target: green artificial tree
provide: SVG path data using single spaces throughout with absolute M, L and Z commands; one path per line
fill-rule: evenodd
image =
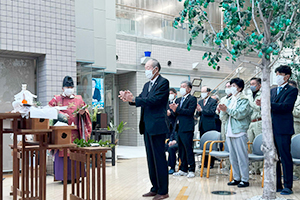
M 270 78 L 271 68 L 281 56 L 283 49 L 290 48 L 298 57 L 300 54 L 299 50 L 295 50 L 295 45 L 299 37 L 300 30 L 299 26 L 300 20 L 300 0 L 254 0 L 250 1 L 238 0 L 224 0 L 220 2 L 215 2 L 215 0 L 184 0 L 184 9 L 180 12 L 180 16 L 175 18 L 174 23 L 175 28 L 184 23 L 188 23 L 190 38 L 187 45 L 187 49 L 190 50 L 195 39 L 200 34 L 204 35 L 204 42 L 209 43 L 214 43 L 215 47 L 211 51 L 205 52 L 202 58 L 207 60 L 209 65 L 215 69 L 223 55 L 227 61 L 238 62 L 236 61 L 252 64 L 261 68 L 262 72 L 262 96 L 261 101 L 263 142 L 262 148 L 265 157 L 264 166 L 265 177 L 262 199 L 276 199 L 276 183 L 275 179 L 276 173 L 276 162 L 278 159 L 273 138 L 270 107 Z M 223 12 L 224 26 L 216 30 L 213 26 L 208 14 L 208 5 L 213 4 L 219 4 Z M 242 60 L 241 56 L 249 54 L 255 56 L 261 59 L 262 63 L 257 63 L 250 61 Z

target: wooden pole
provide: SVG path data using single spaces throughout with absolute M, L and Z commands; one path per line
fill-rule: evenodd
M 95 164 L 96 160 L 95 157 L 95 153 L 93 153 L 92 156 L 92 200 L 95 200 L 96 197 L 95 196 L 96 192 L 95 191 L 96 186 L 95 181 L 95 175 L 96 177 L 95 170 L 96 172 L 95 168 Z
M 30 174 L 31 178 L 30 181 L 31 179 L 30 185 L 30 189 L 31 187 L 30 192 L 31 193 L 30 197 L 34 197 L 34 174 L 33 167 L 34 169 L 33 160 L 34 162 L 33 156 L 34 152 L 32 149 L 30 152 L 30 159 L 31 163 L 30 168 Z
M 84 192 L 85 194 L 84 190 L 85 186 L 84 188 L 85 182 L 84 183 L 85 171 L 85 166 L 83 162 L 81 162 L 81 175 L 82 181 L 81 179 L 82 191 L 82 195 L 81 193 L 83 200 L 84 198 Z
M 97 189 L 98 187 L 97 194 L 97 200 L 100 200 L 101 198 L 101 153 L 98 153 L 97 156 Z
M 63 183 L 64 183 L 63 195 L 63 199 L 66 200 L 67 200 L 67 180 L 68 182 L 67 178 L 68 179 L 67 175 L 68 171 L 67 173 L 68 166 L 67 159 L 68 155 L 67 154 L 67 149 L 65 148 L 63 149 L 64 155 L 64 173 L 63 177 L 64 177 Z
M 102 192 L 103 198 L 101 199 L 106 200 L 106 152 L 102 152 L 102 181 L 103 179 L 102 183 L 103 193 Z
M 86 156 L 87 162 L 87 167 L 86 165 L 87 171 L 87 176 L 86 180 L 87 184 L 85 185 L 87 185 L 86 190 L 87 188 L 87 199 L 89 200 L 90 198 L 90 157 L 88 156 Z M 89 155 L 91 154 L 86 154 Z
M 17 183 L 18 183 L 17 178 L 19 179 L 19 171 L 17 161 L 18 163 L 17 152 L 17 131 L 18 127 L 17 123 L 17 119 L 14 119 L 13 122 L 13 131 L 14 135 L 13 140 L 13 200 L 17 200 L 17 187 L 16 189 Z M 3 131 L 3 124 L 2 125 L 1 131 Z M 3 133 L 1 137 L 3 140 Z M 2 172 L 3 168 L 2 168 L 1 173 L 4 173 Z M 1 155 L 2 157 L 2 152 Z M 1 188 L 2 191 L 2 186 Z M 3 119 L 2 122 L 3 123 Z M 2 167 L 2 163 L 1 166 Z M 2 185 L 2 183 L 0 184 Z M 2 142 L 3 144 L 3 141 Z

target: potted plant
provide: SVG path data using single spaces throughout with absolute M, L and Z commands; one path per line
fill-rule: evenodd
M 98 110 L 98 106 L 96 106 L 93 108 L 92 123 L 92 129 L 95 130 L 97 123 L 97 118 Z
M 120 121 L 122 122 L 118 125 L 114 125 L 112 121 L 111 121 L 108 127 L 106 128 L 110 131 L 115 131 L 115 144 L 117 144 L 119 139 L 120 135 L 123 131 L 131 129 L 130 127 L 126 127 L 124 126 L 128 123 L 126 122 Z

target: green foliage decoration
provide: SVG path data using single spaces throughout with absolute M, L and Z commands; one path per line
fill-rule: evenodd
M 116 135 L 116 143 L 118 142 L 120 135 L 123 131 L 133 129 L 129 127 L 125 127 L 127 124 L 127 122 L 125 122 L 121 121 L 119 125 L 114 125 L 113 122 L 110 122 L 109 126 L 106 128 L 110 131 L 115 131 Z
M 95 142 L 93 139 L 89 139 L 87 142 L 85 139 L 79 139 L 77 138 L 72 142 L 78 146 L 76 147 L 91 147 L 91 144 L 94 143 L 98 143 L 100 147 L 108 147 L 112 148 L 116 145 L 115 144 L 111 144 L 110 141 L 104 141 L 100 140 L 99 142 Z
M 215 46 L 215 51 L 206 52 L 202 58 L 207 60 L 209 66 L 214 67 L 220 60 L 224 51 L 227 53 L 225 60 L 230 61 L 229 56 L 234 63 L 242 55 L 246 53 L 254 53 L 258 57 L 270 60 L 272 54 L 279 55 L 283 48 L 294 48 L 296 42 L 300 35 L 300 0 L 252 0 L 248 1 L 242 0 L 222 0 L 219 4 L 223 11 L 224 27 L 219 30 L 215 30 L 211 24 L 208 17 L 207 9 L 209 5 L 216 2 L 212 0 L 185 0 L 183 6 L 180 16 L 174 19 L 174 27 L 176 28 L 183 23 L 188 23 L 190 38 L 187 44 L 187 48 L 190 52 L 194 39 L 202 33 L 204 37 L 203 42 L 206 44 L 212 41 Z M 226 40 L 231 41 L 232 46 L 226 46 Z M 266 19 L 265 23 L 262 18 Z

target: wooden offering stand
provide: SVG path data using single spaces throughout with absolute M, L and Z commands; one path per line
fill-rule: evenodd
M 105 155 L 108 150 L 111 150 L 111 148 L 105 147 L 84 147 L 80 148 L 76 148 L 70 149 L 71 169 L 71 176 L 72 184 L 71 189 L 70 200 L 91 200 L 89 199 L 96 200 L 106 200 L 106 170 Z M 90 167 L 92 164 L 92 171 L 90 174 Z M 81 177 L 81 182 L 80 184 L 79 177 Z M 97 161 L 97 167 L 95 166 Z M 86 165 L 86 171 L 84 170 Z M 102 176 L 100 175 L 102 170 Z
M 45 168 L 46 164 L 45 162 L 41 163 L 41 154 L 39 145 L 35 142 L 27 142 L 23 151 L 21 146 L 17 146 L 18 152 L 18 169 L 20 161 L 22 162 L 21 174 L 16 177 L 14 175 L 13 179 L 17 181 L 17 185 L 12 185 L 12 190 L 17 187 L 17 195 L 21 197 L 21 199 L 46 199 L 46 196 L 41 197 L 39 193 L 42 189 L 44 191 L 43 195 L 46 195 L 46 172 Z M 52 145 L 51 144 L 47 146 L 47 149 L 52 149 L 63 150 L 65 155 L 67 155 L 67 149 L 76 147 L 76 144 Z M 63 199 L 66 200 L 67 198 L 67 181 L 64 181 L 63 188 Z M 67 156 L 64 156 L 64 165 L 67 165 Z M 64 180 L 67 180 L 67 173 L 64 173 Z M 10 194 L 14 196 L 14 191 Z M 14 145 L 10 145 L 12 149 Z M 38 159 L 38 155 L 40 155 Z
M 42 200 L 46 200 L 46 149 L 56 149 L 64 151 L 64 166 L 67 166 L 67 149 L 76 147 L 76 145 L 71 143 L 71 130 L 77 128 L 76 126 L 60 127 L 49 129 L 49 125 L 44 120 L 34 119 L 28 120 L 19 118 L 14 120 L 11 132 L 14 132 L 14 142 L 11 147 L 13 150 L 13 183 L 12 190 L 13 200 L 17 200 L 17 195 L 21 196 L 21 199 L 28 199 L 32 200 L 37 199 Z M 63 199 L 67 200 L 67 173 L 64 173 L 64 184 Z M 25 134 L 33 134 L 37 142 L 25 142 Z M 17 135 L 22 135 L 22 145 L 17 146 Z M 61 132 L 63 132 L 63 137 L 56 139 L 55 135 Z M 21 160 L 21 176 L 20 178 L 19 164 Z M 33 166 L 34 154 L 35 156 L 35 167 L 33 170 Z M 34 127 L 36 129 L 25 129 Z M 1 125 L 1 119 L 0 121 L 0 127 Z M 39 158 L 36 158 L 38 154 Z M 31 168 L 29 165 L 31 162 Z
M 49 119 L 37 118 L 28 118 L 30 119 L 26 119 L 26 129 L 49 129 Z
M 72 143 L 71 140 L 72 137 L 71 132 L 72 130 L 77 129 L 77 126 L 53 126 L 49 127 L 52 129 L 51 143 L 56 144 L 68 144 Z
M 14 144 L 17 145 L 17 123 L 18 119 L 22 119 L 21 114 L 19 113 L 0 113 L 0 179 L 3 180 L 3 134 L 15 133 L 14 134 Z M 13 120 L 13 124 L 16 126 L 11 126 L 14 128 L 9 130 L 3 128 L 3 121 L 5 120 Z M 3 181 L 0 181 L 0 200 L 4 199 L 3 198 Z M 17 157 L 17 150 L 15 151 L 13 151 L 14 158 L 15 157 Z M 16 165 L 16 164 L 14 161 L 14 170 Z M 25 141 L 25 138 L 24 139 Z

